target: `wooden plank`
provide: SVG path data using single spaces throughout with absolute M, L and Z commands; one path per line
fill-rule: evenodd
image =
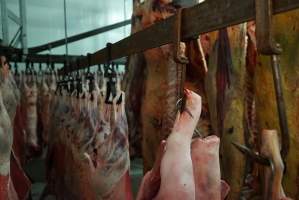
M 255 18 L 255 7 L 254 0 L 208 0 L 203 3 L 183 10 L 182 17 L 182 39 L 187 40 L 196 37 L 201 34 L 217 30 L 226 27 L 252 20 Z M 174 16 L 172 16 L 130 36 L 112 45 L 111 50 L 111 59 L 115 59 L 123 57 L 149 49 L 172 43 L 174 40 Z M 276 14 L 299 8 L 299 0 L 274 0 L 274 13 Z M 93 65 L 107 62 L 108 58 L 108 54 L 107 47 L 98 51 L 91 55 L 91 64 Z M 73 64 L 64 72 L 69 72 L 88 67 L 88 61 L 86 57 L 80 60 L 79 68 Z

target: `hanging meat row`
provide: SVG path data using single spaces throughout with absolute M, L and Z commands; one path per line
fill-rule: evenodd
M 286 110 L 290 135 L 290 147 L 288 156 L 280 155 L 282 140 L 285 144 L 286 137 L 281 136 L 279 125 L 271 66 L 266 57 L 258 55 L 256 47 L 255 26 L 252 22 L 231 27 L 214 32 L 201 35 L 197 40 L 186 41 L 186 54 L 189 60 L 185 87 L 189 88 L 201 95 L 203 102 L 203 112 L 197 128 L 202 136 L 216 135 L 220 137 L 220 155 L 221 177 L 228 182 L 231 188 L 228 199 L 283 199 L 287 194 L 294 199 L 298 199 L 298 159 L 293 156 L 298 154 L 298 124 L 297 120 L 298 110 L 298 61 L 298 10 L 274 18 L 277 25 L 274 31 L 284 50 L 281 57 L 282 69 L 282 81 L 283 91 L 286 103 Z M 161 132 L 164 120 L 163 114 L 167 111 L 166 107 L 169 75 L 169 68 L 176 68 L 172 53 L 174 46 L 166 45 L 130 57 L 127 83 L 138 83 L 139 88 L 135 88 L 133 84 L 126 84 L 126 90 L 129 97 L 127 105 L 128 113 L 133 108 L 135 113 L 131 112 L 128 116 L 129 125 L 133 126 L 130 133 L 130 138 L 139 138 L 139 142 L 131 143 L 133 151 L 141 152 L 144 160 L 144 172 L 148 171 L 153 167 L 157 157 L 155 152 L 159 147 L 161 141 L 166 138 Z M 143 2 L 135 1 L 133 19 L 133 32 L 144 29 L 154 23 L 164 19 L 176 12 L 175 1 L 162 1 L 148 0 Z M 273 174 L 269 175 L 270 164 L 254 159 L 255 154 L 272 161 Z M 232 143 L 248 146 L 246 150 L 242 147 Z M 173 75 L 172 80 L 176 81 L 177 77 Z M 137 93 L 140 98 L 135 98 Z M 142 144 L 141 148 L 138 143 Z

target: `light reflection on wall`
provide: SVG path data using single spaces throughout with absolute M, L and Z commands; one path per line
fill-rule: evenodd
M 131 17 L 132 9 L 132 0 L 88 0 L 84 1 L 80 0 L 67 0 L 67 10 L 68 32 L 70 36 L 122 21 Z M 28 41 L 29 47 L 36 46 L 60 39 L 64 38 L 63 4 L 63 0 L 38 0 L 27 0 Z M 94 52 L 104 47 L 107 42 L 117 42 L 130 34 L 130 24 L 128 26 L 110 31 L 106 33 L 82 40 L 81 41 L 69 44 L 69 54 L 81 55 L 90 52 Z M 19 15 L 18 0 L 9 0 L 7 2 L 9 8 Z M 10 20 L 10 39 L 12 38 L 17 30 L 17 26 Z M 51 53 L 56 54 L 65 54 L 65 47 L 61 47 L 52 49 Z

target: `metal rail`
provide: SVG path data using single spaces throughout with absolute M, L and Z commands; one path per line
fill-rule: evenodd
M 200 4 L 183 10 L 182 17 L 182 40 L 188 40 L 197 37 L 201 34 L 221 29 L 222 28 L 238 24 L 255 19 L 255 5 L 254 0 L 209 0 Z M 141 52 L 149 49 L 158 47 L 170 43 L 174 43 L 175 39 L 175 16 L 172 16 L 126 38 L 116 43 L 111 45 L 110 53 L 111 59 L 115 59 L 125 57 L 132 54 Z M 96 52 L 90 56 L 90 60 L 85 57 L 80 60 L 79 65 L 71 64 L 67 68 L 60 71 L 62 73 L 67 73 L 88 67 L 89 63 L 92 65 L 101 64 L 108 61 L 108 49 L 105 48 Z M 273 4 L 274 8 L 274 13 L 276 14 L 299 8 L 299 0 L 274 0 Z
M 68 43 L 76 42 L 77 41 L 93 36 L 109 31 L 124 26 L 131 24 L 131 20 L 127 20 L 125 21 L 124 21 L 110 25 L 103 27 L 90 31 L 86 32 L 76 35 L 68 37 L 67 38 Z M 49 49 L 54 48 L 65 45 L 65 39 L 61 39 L 61 40 L 54 41 L 49 43 L 34 47 L 29 48 L 29 53 L 38 53 Z
M 43 54 L 23 54 L 22 50 L 17 48 L 0 46 L 0 54 L 7 55 L 9 60 L 9 61 L 14 62 L 27 62 L 25 61 L 36 63 L 48 63 L 48 62 L 60 64 L 65 64 L 67 58 L 70 62 L 75 62 L 77 59 L 85 57 L 82 55 L 67 55 L 69 56 L 63 55 Z M 121 65 L 125 65 L 126 63 L 126 59 L 117 59 L 114 63 Z M 26 58 L 24 61 L 24 57 Z

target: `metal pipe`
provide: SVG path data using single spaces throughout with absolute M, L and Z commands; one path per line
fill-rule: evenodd
M 283 95 L 282 85 L 280 68 L 279 63 L 278 56 L 276 55 L 271 55 L 271 62 L 273 74 L 274 84 L 276 97 L 277 107 L 279 117 L 279 121 L 281 134 L 281 142 L 282 146 L 281 155 L 284 161 L 285 161 L 287 155 L 289 150 L 289 139 L 290 139 L 287 121 L 286 109 L 284 100 Z
M 27 23 L 26 4 L 26 0 L 19 0 L 20 17 L 21 21 L 21 44 L 23 52 L 23 54 L 28 54 L 28 48 L 27 31 Z
M 16 47 L 20 44 L 21 40 L 21 34 L 22 33 L 18 34 L 18 36 L 14 42 L 11 46 Z M 21 30 L 21 27 L 20 28 Z
M 123 0 L 124 4 L 124 21 L 125 21 L 127 17 L 126 8 L 126 0 Z M 124 36 L 125 38 L 126 36 L 126 26 L 123 26 Z
M 11 46 L 16 43 L 16 40 L 19 39 L 19 35 L 21 32 L 21 28 L 20 26 L 13 38 L 10 42 L 9 46 Z
M 9 18 L 14 21 L 17 25 L 21 25 L 21 21 L 19 17 L 15 14 L 14 13 L 14 12 L 9 9 L 7 9 L 8 15 Z
M 67 58 L 69 57 L 67 57 L 69 53 L 68 52 L 68 37 L 67 22 L 67 13 L 66 0 L 64 0 L 64 22 L 65 38 L 65 45 L 66 59 L 66 63 L 68 66 L 68 60 Z
M 57 63 L 61 63 L 61 64 L 65 63 L 66 59 L 65 55 L 60 55 L 40 54 L 29 54 L 23 55 L 22 50 L 18 48 L 9 47 L 3 46 L 0 45 L 0 53 L 4 54 L 5 55 L 9 55 L 10 59 L 9 57 L 10 62 L 24 62 L 24 59 L 21 58 L 25 57 L 29 62 L 40 63 L 46 63 L 50 62 Z M 68 60 L 72 62 L 75 61 L 80 58 L 84 58 L 84 56 L 76 55 L 68 55 Z M 118 59 L 114 61 L 115 64 L 124 65 L 126 64 L 126 59 Z
M 4 45 L 8 45 L 9 43 L 9 33 L 8 18 L 7 5 L 7 1 L 5 0 L 1 0 L 1 17 L 2 25 L 3 43 Z
M 110 25 L 98 28 L 98 29 L 93 30 L 78 34 L 67 38 L 69 44 L 70 43 L 75 42 L 90 37 L 106 32 L 124 26 L 131 24 L 131 20 L 125 20 L 127 21 L 120 22 Z M 49 47 L 50 45 L 52 49 L 53 48 L 59 47 L 65 45 L 65 39 L 63 39 L 55 41 L 45 44 L 30 48 L 29 51 L 31 53 L 38 53 L 49 49 Z

